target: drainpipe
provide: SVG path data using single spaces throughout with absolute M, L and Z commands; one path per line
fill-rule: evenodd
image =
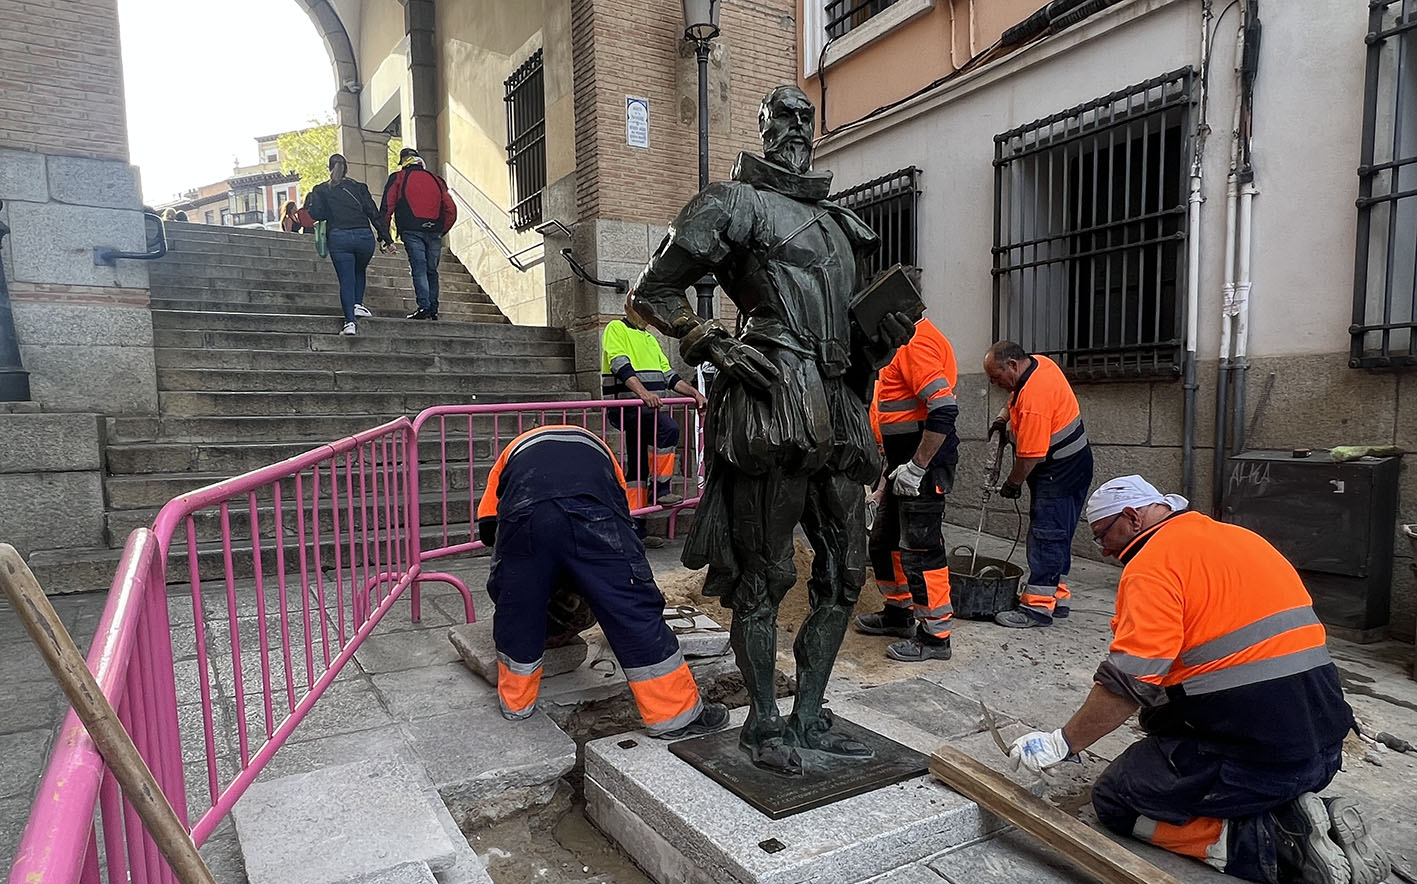
M 1208 106 L 1208 83 L 1204 73 L 1208 68 L 1210 50 L 1210 30 L 1213 9 L 1210 0 L 1205 0 L 1200 25 L 1200 54 L 1202 75 L 1200 81 L 1199 119 L 1195 130 L 1188 205 L 1187 277 L 1185 341 L 1183 368 L 1183 439 L 1182 454 L 1183 494 L 1189 499 L 1195 499 L 1195 445 L 1197 384 L 1196 373 L 1200 279 L 1200 222 L 1203 197 L 1203 169 L 1204 147 L 1209 130 L 1206 111 Z
M 1235 91 L 1230 144 L 1230 162 L 1227 180 L 1226 219 L 1224 256 L 1224 280 L 1222 292 L 1220 342 L 1217 366 L 1216 405 L 1212 486 L 1212 509 L 1217 516 L 1221 512 L 1224 470 L 1229 438 L 1228 426 L 1233 319 L 1235 314 L 1236 236 L 1239 196 L 1239 145 L 1243 94 L 1242 69 L 1245 7 L 1241 5 L 1242 20 L 1236 34 L 1233 87 Z
M 1240 196 L 1238 259 L 1239 271 L 1235 291 L 1235 311 L 1236 315 L 1235 350 L 1232 366 L 1232 378 L 1235 388 L 1233 398 L 1233 453 L 1239 454 L 1245 447 L 1245 406 L 1247 373 L 1249 366 L 1247 356 L 1247 344 L 1249 327 L 1248 316 L 1251 288 L 1251 242 L 1253 197 L 1259 192 L 1252 181 L 1247 181 L 1242 188 Z

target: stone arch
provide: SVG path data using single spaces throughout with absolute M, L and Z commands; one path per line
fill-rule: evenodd
M 352 40 L 332 0 L 295 0 L 311 20 L 324 43 L 336 76 L 337 85 L 333 103 L 338 129 L 339 150 L 348 159 L 350 176 L 375 186 L 384 180 L 387 162 L 386 156 L 388 137 L 387 133 L 367 132 L 361 128 L 360 109 L 358 96 L 363 85 Z

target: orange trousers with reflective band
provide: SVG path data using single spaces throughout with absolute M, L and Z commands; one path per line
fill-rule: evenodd
M 870 541 L 870 558 L 877 580 L 888 608 L 910 609 L 921 632 L 938 640 L 951 636 L 953 609 L 951 604 L 948 559 L 942 527 L 945 505 L 944 495 L 922 488 L 922 496 L 915 498 L 899 498 L 888 485 Z
M 696 683 L 681 655 L 676 655 L 663 663 L 625 670 L 632 694 L 648 731 L 652 734 L 674 730 L 694 720 L 702 710 Z

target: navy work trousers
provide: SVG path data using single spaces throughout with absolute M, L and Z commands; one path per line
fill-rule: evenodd
M 1106 769 L 1093 787 L 1093 803 L 1101 823 L 1120 835 L 1134 835 L 1171 850 L 1200 859 L 1229 875 L 1266 884 L 1278 882 L 1275 821 L 1270 811 L 1306 792 L 1316 792 L 1326 787 L 1342 764 L 1341 741 L 1312 758 L 1285 764 L 1268 764 L 1203 753 L 1192 739 L 1150 736 L 1132 745 Z

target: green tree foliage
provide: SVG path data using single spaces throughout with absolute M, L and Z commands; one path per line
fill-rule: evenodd
M 300 189 L 304 194 L 316 185 L 328 179 L 328 157 L 338 151 L 338 136 L 336 124 L 331 116 L 324 120 L 313 120 L 308 128 L 279 135 L 277 143 L 283 170 L 297 174 L 300 179 Z M 388 144 L 387 166 L 391 170 L 397 168 L 398 155 L 402 147 L 401 137 L 391 137 Z M 367 182 L 377 202 L 383 183 L 383 179 Z

